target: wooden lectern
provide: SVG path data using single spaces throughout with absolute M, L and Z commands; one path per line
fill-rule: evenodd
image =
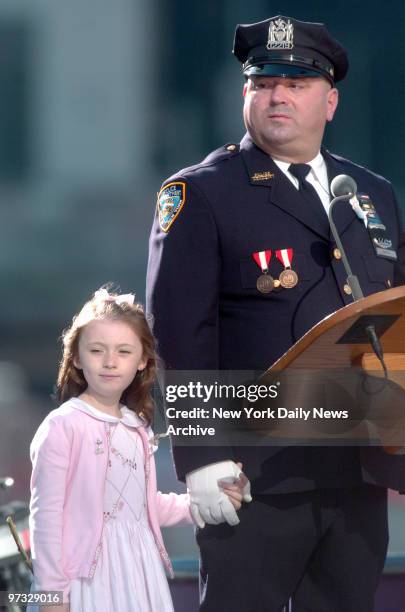
M 388 380 L 404 389 L 404 398 L 403 411 L 405 416 L 405 285 L 370 295 L 346 306 L 325 318 L 312 328 L 264 373 L 260 380 L 274 379 L 280 373 L 293 376 L 298 370 L 315 371 L 337 370 L 355 367 L 376 376 L 384 377 L 383 369 L 370 344 L 364 327 L 369 324 L 374 325 L 384 353 L 384 359 L 388 372 Z M 371 472 L 382 477 L 376 479 L 377 483 L 400 490 L 405 491 L 405 456 L 401 454 L 405 449 L 395 446 L 378 447 L 361 448 L 362 455 L 371 457 Z
M 275 362 L 268 372 L 281 371 L 291 367 L 308 369 L 343 368 L 360 363 L 365 370 L 382 372 L 382 368 L 376 356 L 371 351 L 370 345 L 364 334 L 364 343 L 360 335 L 356 337 L 356 328 L 353 329 L 354 324 L 362 317 L 368 316 L 381 321 L 381 328 L 384 328 L 384 318 L 386 323 L 386 331 L 381 335 L 376 324 L 376 330 L 382 344 L 386 364 L 389 372 L 405 371 L 405 285 L 373 294 L 346 306 L 325 318 L 312 328 L 279 359 Z M 352 327 L 354 340 L 350 343 L 350 335 L 347 336 L 347 342 L 341 341 L 344 336 Z

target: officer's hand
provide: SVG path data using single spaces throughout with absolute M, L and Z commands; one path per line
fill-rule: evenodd
M 239 481 L 241 474 L 241 468 L 231 460 L 208 465 L 193 471 L 186 475 L 186 481 L 190 497 L 190 509 L 193 519 L 200 528 L 204 527 L 205 523 L 212 524 L 218 524 L 225 522 L 231 525 L 235 525 L 240 522 L 236 512 L 229 498 L 220 488 L 219 483 L 225 479 L 227 484 L 234 484 L 237 482 L 243 482 L 243 495 L 251 499 L 250 494 L 250 486 L 245 483 L 243 478 Z

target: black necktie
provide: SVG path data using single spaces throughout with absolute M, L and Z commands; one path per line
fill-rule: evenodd
M 311 206 L 311 208 L 317 215 L 318 219 L 322 220 L 324 224 L 327 223 L 327 217 L 321 200 L 316 190 L 306 179 L 311 169 L 311 165 L 298 163 L 299 164 L 290 164 L 288 169 L 290 173 L 298 179 L 299 185 L 299 192 Z

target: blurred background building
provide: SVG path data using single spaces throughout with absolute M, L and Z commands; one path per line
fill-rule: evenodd
M 149 231 L 155 208 L 156 194 L 163 179 L 179 168 L 198 162 L 211 150 L 226 142 L 238 142 L 243 134 L 240 66 L 231 53 L 235 24 L 253 22 L 281 13 L 305 20 L 323 21 L 348 50 L 351 63 L 348 79 L 340 85 L 341 101 L 335 120 L 328 128 L 326 143 L 331 150 L 368 167 L 392 180 L 399 199 L 405 207 L 405 177 L 402 167 L 404 85 L 402 53 L 405 6 L 401 1 L 336 2 L 287 0 L 277 4 L 261 0 L 206 0 L 196 3 L 185 0 L 91 0 L 1 0 L 0 11 L 0 276 L 2 295 L 0 313 L 0 359 L 3 363 L 0 374 L 0 476 L 11 475 L 16 479 L 13 495 L 27 500 L 29 472 L 28 443 L 38 424 L 53 405 L 50 399 L 60 356 L 59 334 L 89 295 L 103 283 L 113 280 L 125 292 L 134 291 L 143 302 Z M 176 485 L 167 449 L 158 462 L 162 489 Z M 175 554 L 195 554 L 189 528 L 183 544 L 177 539 Z M 391 539 L 397 547 L 399 535 Z

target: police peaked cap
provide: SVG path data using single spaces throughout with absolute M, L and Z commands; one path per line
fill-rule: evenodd
M 346 76 L 349 64 L 346 50 L 330 34 L 324 24 L 299 21 L 290 17 L 276 16 L 260 22 L 251 24 L 241 24 L 236 26 L 233 53 L 242 64 L 244 76 L 280 76 L 291 77 L 324 76 L 332 83 L 342 80 Z

